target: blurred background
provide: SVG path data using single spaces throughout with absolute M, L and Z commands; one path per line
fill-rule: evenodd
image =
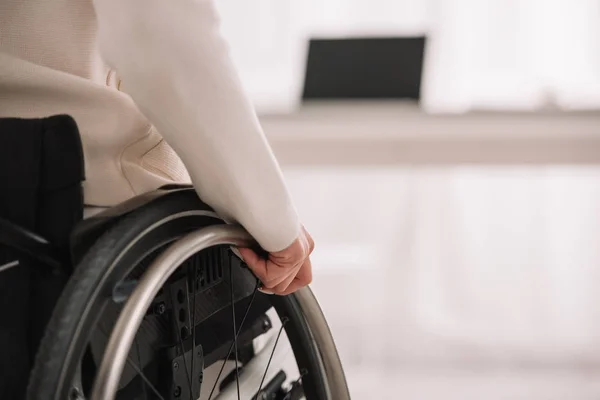
M 219 0 L 225 33 L 244 82 L 260 114 L 267 135 L 283 167 L 304 223 L 316 239 L 314 287 L 334 333 L 355 399 L 464 400 L 468 399 L 579 400 L 600 398 L 600 4 L 599 0 L 254 0 L 250 1 Z

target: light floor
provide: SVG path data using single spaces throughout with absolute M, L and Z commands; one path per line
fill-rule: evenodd
M 352 160 L 344 155 L 344 140 L 336 139 L 340 154 L 331 154 L 339 163 L 311 159 L 306 149 L 319 144 L 315 137 L 294 149 L 286 144 L 284 131 L 277 138 L 285 173 L 304 222 L 318 244 L 314 257 L 314 289 L 329 320 L 346 368 L 354 399 L 461 400 L 577 400 L 600 399 L 600 165 L 559 160 L 527 163 L 509 158 L 499 163 L 436 163 L 429 159 L 417 165 L 393 159 L 382 138 L 370 151 L 380 152 L 387 162 L 377 164 L 378 153 L 371 153 L 368 160 Z M 597 118 L 576 119 L 579 132 L 600 132 Z M 541 116 L 536 123 L 538 127 L 554 125 L 553 118 Z M 392 128 L 402 130 L 400 117 L 390 122 L 390 141 L 394 141 Z M 319 120 L 313 128 L 326 133 L 330 122 Z M 477 125 L 485 136 L 485 117 L 479 117 Z M 531 144 L 519 157 L 535 152 Z M 425 158 L 437 155 L 424 151 Z M 557 153 L 544 153 L 552 159 Z M 570 144 L 581 149 L 577 141 Z M 496 128 L 493 135 L 503 134 Z M 569 153 L 576 159 L 579 153 Z
M 596 400 L 600 398 L 600 384 L 598 377 L 600 370 L 590 371 L 496 371 L 484 371 L 473 369 L 455 369 L 439 370 L 433 369 L 409 370 L 383 370 L 379 367 L 349 368 L 348 375 L 353 400 L 373 400 L 377 399 L 404 400 L 552 400 Z
M 600 237 L 600 169 L 542 169 L 408 171 L 403 169 L 330 171 L 324 169 L 296 170 L 288 176 L 304 220 L 316 239 L 314 289 L 328 318 L 347 371 L 354 399 L 466 400 L 470 399 L 563 400 L 600 399 L 600 268 L 597 249 Z M 465 192 L 473 195 L 461 201 Z M 411 188 L 407 181 L 419 182 Z

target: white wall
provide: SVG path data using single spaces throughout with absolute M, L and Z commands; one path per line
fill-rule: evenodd
M 431 0 L 330 0 L 325 2 L 317 0 L 254 0 L 243 2 L 232 0 L 219 0 L 217 4 L 221 10 L 224 34 L 229 39 L 234 57 L 257 108 L 261 112 L 286 112 L 294 110 L 299 103 L 303 82 L 309 37 L 329 37 L 400 35 L 421 35 L 428 27 L 428 6 Z
M 332 37 L 429 34 L 430 42 L 427 48 L 422 105 L 431 112 L 460 112 L 478 108 L 530 110 L 552 105 L 572 109 L 600 107 L 600 3 L 594 0 L 330 0 L 325 2 L 316 0 L 254 0 L 243 2 L 232 0 L 219 0 L 225 32 L 231 43 L 232 51 L 257 108 L 262 112 L 291 111 L 299 104 L 309 36 Z
M 309 31 L 312 35 L 320 37 L 348 37 L 365 36 L 370 37 L 377 36 L 422 35 L 428 30 L 431 18 L 430 13 L 431 0 L 335 0 L 324 2 L 316 0 L 311 0 L 304 3 L 314 11 L 307 18 Z
M 424 78 L 423 107 L 432 112 L 460 112 L 474 109 L 525 110 L 539 109 L 550 105 L 566 109 L 600 108 L 600 4 L 595 0 L 435 0 Z
M 232 54 L 237 64 L 243 80 L 258 110 L 265 112 L 275 111 L 284 112 L 293 110 L 298 103 L 301 93 L 307 48 L 307 38 L 304 31 L 305 20 L 302 16 L 303 9 L 297 6 L 301 3 L 296 0 L 255 0 L 242 2 L 235 0 L 218 0 L 218 4 L 222 14 L 223 32 L 230 42 Z

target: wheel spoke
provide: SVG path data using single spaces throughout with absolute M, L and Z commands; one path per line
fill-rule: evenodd
M 233 279 L 233 273 L 232 262 L 229 265 L 230 275 L 229 273 L 230 285 L 231 305 L 232 313 L 233 335 L 234 346 L 235 352 L 235 369 L 237 390 L 237 394 L 238 400 L 240 400 L 239 372 L 238 361 L 237 333 L 236 325 L 235 306 L 234 292 Z
M 255 400 L 258 400 L 258 397 L 260 394 L 261 389 L 268 372 L 268 369 L 270 365 L 276 349 L 278 342 L 286 324 L 288 321 L 287 317 L 285 317 L 281 320 L 282 324 L 282 325 L 279 331 L 269 358 L 264 374 L 255 397 Z
M 138 366 L 128 355 L 126 360 L 129 365 L 137 372 L 140 377 L 152 391 L 152 392 L 158 396 L 160 400 L 165 400 L 158 390 L 146 376 L 142 370 L 141 366 Z M 100 324 L 98 325 L 99 331 L 108 339 L 110 337 L 106 332 L 104 328 Z M 141 361 L 140 364 L 141 365 Z
M 193 397 L 193 385 L 195 381 L 194 373 L 196 349 L 196 312 L 196 291 L 197 267 L 197 263 L 193 263 L 194 265 L 192 277 L 192 286 L 193 296 L 192 317 L 191 319 L 192 323 L 192 348 L 191 355 L 192 353 L 191 368 L 190 394 L 191 399 Z
M 127 358 L 127 362 L 138 374 L 141 378 L 148 386 L 153 392 L 155 394 L 159 397 L 160 400 L 165 400 L 158 390 L 145 375 L 141 369 L 128 357 Z
M 134 344 L 135 342 L 136 351 L 138 359 L 138 363 L 140 366 L 142 365 L 140 349 L 139 348 L 139 344 L 137 338 L 136 338 Z M 146 386 L 143 379 L 142 379 L 141 383 L 142 389 L 142 391 L 144 395 L 144 399 L 147 400 L 148 398 L 148 396 L 146 390 Z
M 258 292 L 258 288 L 260 287 L 260 282 L 257 278 L 256 285 L 249 303 L 246 308 L 244 316 L 241 322 L 234 339 L 222 364 L 219 373 L 211 390 L 208 400 L 211 400 L 217 385 L 222 374 L 226 363 L 234 347 L 235 342 L 236 342 L 238 337 L 241 332 L 243 326 L 249 313 L 249 311 L 253 303 Z

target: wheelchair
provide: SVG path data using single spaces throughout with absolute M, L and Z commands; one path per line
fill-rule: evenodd
M 146 400 L 150 399 L 193 400 L 199 399 L 290 400 L 346 400 L 350 397 L 340 359 L 324 316 L 311 290 L 306 288 L 286 297 L 264 294 L 258 290 L 260 283 L 234 251 L 239 246 L 259 248 L 244 228 L 226 223 L 199 199 L 192 187 L 170 185 L 134 198 L 79 222 L 71 236 L 69 260 L 74 267 L 56 305 L 38 349 L 27 391 L 27 400 Z M 46 266 L 51 271 L 64 265 L 66 256 L 45 238 L 0 218 L 0 243 Z

